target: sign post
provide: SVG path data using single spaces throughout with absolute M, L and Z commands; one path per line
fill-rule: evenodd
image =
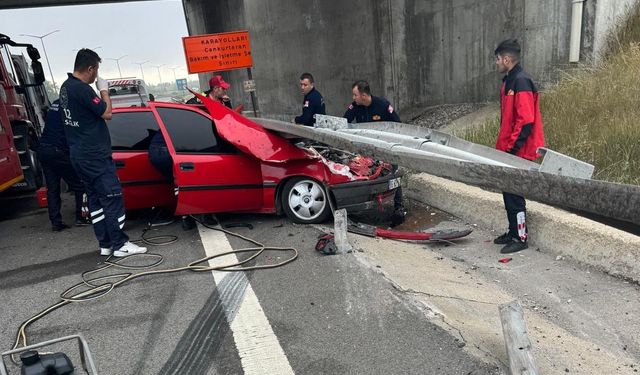
M 239 69 L 246 68 L 249 81 L 253 81 L 252 74 L 252 58 L 248 30 L 241 31 L 183 37 L 183 45 L 189 74 L 206 72 L 234 70 Z M 249 91 L 255 116 L 257 117 L 258 109 L 258 104 L 255 92 L 255 84 L 253 84 L 253 89 L 244 91 Z

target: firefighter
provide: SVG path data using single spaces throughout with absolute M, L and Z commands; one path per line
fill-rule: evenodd
M 539 106 L 539 94 L 537 88 L 528 74 L 524 72 L 520 62 L 521 48 L 517 40 L 509 39 L 500 43 L 495 51 L 496 63 L 499 72 L 505 74 L 500 92 L 501 102 L 501 115 L 500 130 L 497 138 L 496 149 L 509 153 L 528 160 L 535 160 L 540 156 L 537 152 L 538 148 L 544 146 L 544 138 L 542 122 Z M 509 225 L 508 231 L 494 240 L 495 244 L 503 245 L 501 253 L 514 253 L 528 248 L 528 230 L 526 224 L 526 203 L 524 198 L 514 194 L 503 192 L 503 197 Z
M 352 86 L 352 94 L 353 102 L 348 108 L 343 117 L 350 123 L 357 123 L 381 121 L 401 122 L 400 118 L 389 101 L 384 98 L 371 95 L 371 90 L 368 82 L 362 80 L 355 82 Z
M 84 190 L 82 182 L 73 168 L 69 154 L 69 150 L 65 135 L 61 114 L 59 110 L 59 100 L 55 100 L 46 114 L 45 125 L 38 149 L 38 156 L 43 168 L 47 187 L 47 197 L 49 218 L 52 225 L 52 230 L 58 232 L 70 227 L 62 221 L 60 210 L 61 206 L 61 186 L 60 182 L 62 178 L 74 193 L 75 197 L 75 226 L 85 226 L 89 224 L 88 219 L 82 216 L 82 206 Z
M 213 100 L 218 101 L 229 108 L 232 108 L 231 100 L 227 94 L 226 90 L 230 89 L 230 84 L 223 80 L 222 75 L 216 75 L 209 79 L 209 90 L 204 92 L 204 96 L 207 96 Z M 195 96 L 188 100 L 185 104 L 201 104 L 200 100 Z
M 350 123 L 359 123 L 380 121 L 401 122 L 401 119 L 389 101 L 384 98 L 371 95 L 371 91 L 369 83 L 363 80 L 358 80 L 352 86 L 352 96 L 353 102 L 349 106 L 343 117 Z M 402 188 L 398 186 L 394 198 L 394 212 L 392 216 L 392 227 L 401 224 L 406 218 L 407 212 L 403 204 L 403 197 Z M 397 165 L 394 165 L 394 169 L 397 169 Z
M 308 126 L 313 126 L 315 123 L 315 114 L 325 115 L 326 114 L 324 101 L 322 96 L 319 91 L 315 89 L 313 76 L 309 73 L 303 73 L 300 77 L 300 85 L 303 96 L 304 94 L 303 103 L 303 109 L 302 114 L 294 118 L 294 123 L 300 124 Z
M 145 253 L 147 249 L 131 242 L 123 230 L 125 223 L 125 212 L 121 186 L 116 173 L 114 162 L 111 156 L 111 144 L 109 131 L 105 120 L 110 120 L 112 116 L 112 108 L 107 81 L 97 76 L 101 60 L 97 53 L 88 49 L 80 49 L 76 55 L 73 73 L 68 73 L 68 78 L 63 84 L 60 90 L 60 106 L 63 112 L 63 121 L 66 135 L 70 148 L 71 163 L 83 182 L 87 193 L 91 219 L 99 246 L 101 255 L 123 257 L 133 254 Z M 89 85 L 95 82 L 100 95 L 96 95 L 95 91 Z

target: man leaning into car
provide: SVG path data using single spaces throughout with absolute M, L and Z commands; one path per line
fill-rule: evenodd
M 363 80 L 359 80 L 352 84 L 352 97 L 353 101 L 348 107 L 343 117 L 349 122 L 354 123 L 374 122 L 378 121 L 401 122 L 400 118 L 389 101 L 381 97 L 371 95 L 371 91 L 369 83 Z M 394 199 L 394 212 L 392 216 L 392 225 L 394 226 L 404 222 L 407 212 L 403 204 L 403 200 L 402 187 L 398 187 Z M 393 169 L 397 169 L 396 164 Z

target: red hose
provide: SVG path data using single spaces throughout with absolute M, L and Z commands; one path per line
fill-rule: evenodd
M 413 240 L 419 241 L 422 240 L 428 240 L 432 238 L 433 234 L 434 233 L 414 232 L 398 231 L 382 229 L 377 227 L 376 231 L 376 235 L 379 237 L 394 239 Z

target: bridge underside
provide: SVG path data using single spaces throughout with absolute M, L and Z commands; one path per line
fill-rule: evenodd
M 55 0 L 0 0 L 0 9 L 15 9 L 24 8 L 43 7 L 54 6 L 77 5 L 89 5 L 113 3 L 131 2 L 132 0 L 97 0 L 92 1 L 88 0 L 61 0 L 63 1 Z M 148 0 L 133 0 L 134 1 L 150 1 Z

